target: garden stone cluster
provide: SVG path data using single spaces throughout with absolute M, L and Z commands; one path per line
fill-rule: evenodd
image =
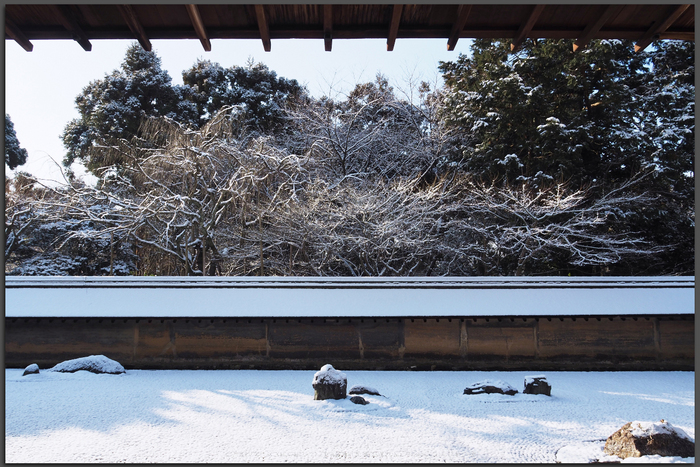
M 470 395 L 481 394 L 498 394 L 515 395 L 518 391 L 507 383 L 499 380 L 498 381 L 492 380 L 485 380 L 473 384 L 464 389 L 464 394 Z
M 347 378 L 344 373 L 335 369 L 331 364 L 325 364 L 319 371 L 315 373 L 312 385 L 314 389 L 314 400 L 320 400 L 333 399 L 338 400 L 347 398 Z M 360 396 L 360 394 L 365 394 L 381 396 L 378 390 L 364 385 L 355 385 L 350 389 L 349 394 L 353 396 L 348 399 L 355 404 L 366 405 L 370 403 L 368 400 Z
M 92 356 L 83 357 L 64 361 L 47 370 L 49 372 L 74 373 L 78 371 L 87 371 L 98 374 L 122 374 L 126 372 L 123 366 L 118 362 L 103 355 L 90 355 Z M 24 371 L 22 376 L 34 374 L 39 374 L 39 368 L 38 364 L 34 363 L 27 366 Z
M 486 394 L 496 394 L 515 395 L 519 391 L 506 382 L 498 380 L 484 380 L 472 384 L 466 387 L 463 394 L 469 395 Z M 551 386 L 547 381 L 545 375 L 538 375 L 525 377 L 523 393 L 535 395 L 540 394 L 551 396 Z

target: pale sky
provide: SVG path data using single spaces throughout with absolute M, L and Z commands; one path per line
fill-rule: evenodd
M 456 60 L 460 53 L 467 54 L 471 40 L 461 39 L 453 52 L 446 51 L 446 39 L 397 39 L 393 52 L 386 52 L 386 39 L 333 40 L 332 52 L 325 52 L 323 39 L 272 40 L 271 52 L 264 52 L 261 40 L 213 40 L 211 52 L 205 52 L 199 40 L 152 40 L 152 45 L 175 84 L 182 84 L 181 73 L 192 66 L 198 58 L 220 63 L 224 67 L 245 64 L 248 58 L 264 63 L 279 76 L 296 79 L 316 97 L 350 91 L 356 83 L 371 82 L 379 71 L 385 75 L 395 90 L 408 89 L 407 83 L 413 77 L 414 82 L 427 81 L 433 85 L 442 83 L 437 67 L 439 61 Z M 100 79 L 121 65 L 127 48 L 133 41 L 123 40 L 92 40 L 92 52 L 86 52 L 76 42 L 67 40 L 35 40 L 33 52 L 27 52 L 12 40 L 5 40 L 5 111 L 12 118 L 20 145 L 29 152 L 28 162 L 13 171 L 6 170 L 8 175 L 21 170 L 42 179 L 61 179 L 56 164 L 61 162 L 65 153 L 60 136 L 66 124 L 79 115 L 75 107 L 75 98 L 90 81 Z M 85 171 L 74 166 L 77 175 Z

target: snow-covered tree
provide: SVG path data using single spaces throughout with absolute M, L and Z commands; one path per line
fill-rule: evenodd
M 76 160 L 82 161 L 89 170 L 93 171 L 120 161 L 103 160 L 98 152 L 89 150 L 95 145 L 117 138 L 130 138 L 136 135 L 141 119 L 145 117 L 158 116 L 177 118 L 180 112 L 178 93 L 171 83 L 171 78 L 166 71 L 161 68 L 161 61 L 154 51 L 145 51 L 137 42 L 128 48 L 120 69 L 113 71 L 102 79 L 91 82 L 76 99 L 76 105 L 81 117 L 70 122 L 64 130 L 62 137 L 65 146 L 68 151 L 62 163 L 68 168 Z
M 455 165 L 487 181 L 501 180 L 522 182 L 530 186 L 567 182 L 574 186 L 594 185 L 600 196 L 625 184 L 641 172 L 653 173 L 629 189 L 638 193 L 647 193 L 654 197 L 655 203 L 637 205 L 632 213 L 619 221 L 619 228 L 643 233 L 647 240 L 665 249 L 665 253 L 657 256 L 659 270 L 690 274 L 694 269 L 694 43 L 685 41 L 657 41 L 648 52 L 635 53 L 631 43 L 617 40 L 594 40 L 584 49 L 573 53 L 570 40 L 549 40 L 527 41 L 519 52 L 510 54 L 509 41 L 475 40 L 472 57 L 461 56 L 454 62 L 442 63 L 440 67 L 446 80 L 442 113 L 448 125 L 461 135 L 461 152 L 452 157 Z M 630 265 L 629 270 L 641 270 L 640 265 Z
M 399 99 L 385 77 L 378 75 L 374 82 L 359 84 L 342 100 L 334 100 L 329 97 L 323 97 L 297 109 L 292 114 L 298 128 L 296 147 L 302 147 L 325 168 L 328 177 L 338 179 L 345 177 L 366 178 L 378 177 L 385 180 L 402 177 L 432 174 L 434 167 L 444 156 L 444 146 L 448 137 L 444 127 L 436 116 L 436 102 L 426 83 L 421 84 L 419 102 L 415 104 L 404 99 Z
M 248 253 L 240 253 L 254 247 L 258 253 L 259 274 L 265 273 L 263 253 L 264 229 L 272 212 L 300 189 L 304 174 L 301 158 L 269 145 L 264 137 L 240 143 L 234 137 L 236 114 L 231 108 L 224 108 L 198 131 L 164 118 L 144 120 L 139 131 L 142 137 L 130 141 L 120 140 L 111 146 L 97 147 L 111 160 L 125 160 L 128 164 L 103 168 L 99 173 L 102 181 L 99 187 L 73 186 L 66 192 L 62 203 L 74 210 L 77 217 L 104 226 L 104 232 L 118 232 L 129 235 L 139 248 L 157 252 L 174 263 L 172 274 L 203 275 L 221 274 L 222 260 L 235 261 Z M 221 241 L 232 246 L 223 251 L 218 247 Z M 101 210 L 91 209 L 92 205 L 107 206 Z M 238 243 L 241 249 L 233 248 Z
M 643 84 L 638 89 L 641 116 L 639 125 L 645 136 L 645 153 L 644 166 L 653 171 L 654 176 L 649 178 L 644 189 L 658 196 L 657 202 L 644 206 L 636 220 L 638 230 L 644 230 L 656 243 L 670 245 L 660 258 L 674 274 L 692 274 L 694 270 L 695 222 L 695 89 L 694 68 L 695 62 L 694 41 L 656 41 L 650 54 L 650 72 L 644 76 Z
M 5 212 L 4 235 L 5 244 L 4 249 L 4 261 L 6 265 L 11 254 L 21 257 L 27 257 L 28 243 L 26 233 L 32 226 L 35 220 L 33 204 L 42 195 L 40 191 L 35 189 L 35 179 L 25 172 L 18 172 L 12 180 L 6 176 L 5 183 Z
M 9 115 L 5 114 L 5 137 L 4 142 L 5 146 L 5 164 L 12 170 L 21 165 L 27 162 L 28 155 L 27 150 L 21 147 L 15 132 L 14 125 Z
M 330 184 L 320 181 L 310 184 L 301 198 L 286 211 L 280 225 L 294 237 L 295 262 L 306 274 L 390 276 L 417 275 L 514 275 L 547 274 L 551 275 L 604 273 L 628 268 L 635 272 L 631 264 L 647 262 L 657 257 L 661 249 L 624 224 L 624 218 L 640 206 L 651 202 L 651 196 L 632 192 L 631 187 L 642 182 L 643 175 L 602 195 L 593 187 L 573 190 L 563 182 L 535 188 L 517 184 L 504 186 L 487 185 L 469 176 L 454 173 L 426 186 L 417 178 L 398 178 L 388 183 L 381 180 L 360 182 L 347 180 L 339 184 Z
M 184 93 L 197 109 L 198 126 L 203 125 L 224 107 L 237 107 L 242 114 L 245 125 L 259 133 L 279 132 L 284 130 L 287 122 L 285 108 L 305 98 L 307 91 L 295 80 L 277 76 L 275 72 L 262 63 L 249 63 L 245 66 L 234 66 L 224 69 L 220 64 L 205 60 L 199 60 L 190 69 L 183 71 Z
M 85 209 L 95 212 L 105 209 L 94 200 L 80 199 L 80 205 L 72 206 L 68 192 L 83 186 L 80 181 L 74 181 L 70 188 L 45 187 L 28 175 L 18 173 L 6 189 L 5 230 L 5 259 L 6 273 L 12 275 L 123 275 L 133 273 L 135 269 L 135 257 L 132 244 L 118 232 L 105 232 L 102 225 L 89 220 L 82 214 Z
M 461 165 L 468 171 L 481 174 L 491 180 L 505 176 L 510 180 L 535 178 L 540 173 L 560 181 L 567 180 L 577 183 L 588 183 L 594 180 L 622 181 L 641 169 L 644 153 L 640 149 L 644 135 L 638 127 L 638 98 L 634 92 L 641 83 L 641 76 L 648 71 L 644 66 L 647 55 L 635 53 L 631 43 L 616 40 L 594 41 L 584 50 L 573 53 L 570 40 L 527 41 L 517 54 L 510 54 L 509 41 L 487 40 L 474 41 L 471 58 L 463 55 L 454 62 L 444 62 L 439 65 L 448 85 L 442 113 L 450 123 L 460 129 L 463 135 Z

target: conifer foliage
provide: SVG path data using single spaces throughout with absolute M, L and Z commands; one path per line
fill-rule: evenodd
M 89 151 L 95 145 L 106 140 L 121 138 L 128 139 L 136 135 L 140 121 L 143 117 L 160 116 L 174 118 L 178 116 L 179 99 L 176 91 L 171 85 L 171 79 L 167 72 L 161 68 L 161 60 L 154 52 L 143 50 L 137 43 L 128 48 L 120 69 L 106 75 L 104 79 L 91 82 L 75 100 L 81 117 L 70 122 L 66 127 L 62 136 L 64 144 L 68 151 L 63 163 L 67 168 L 76 160 L 81 160 L 89 170 L 101 167 L 113 161 L 102 161 Z
M 165 117 L 175 122 L 197 128 L 203 127 L 223 106 L 238 106 L 242 124 L 259 132 L 278 130 L 284 126 L 284 104 L 302 96 L 305 90 L 294 80 L 280 78 L 263 64 L 249 63 L 246 67 L 234 66 L 226 70 L 221 65 L 201 60 L 183 74 L 184 85 L 172 85 L 172 78 L 161 67 L 161 60 L 154 51 L 144 51 L 137 42 L 128 48 L 122 66 L 100 80 L 92 81 L 75 100 L 81 116 L 67 125 L 62 136 L 67 152 L 63 162 L 67 168 L 75 161 L 81 161 L 92 172 L 113 164 L 126 164 L 124 160 L 107 160 L 92 149 L 101 146 L 108 146 L 118 139 L 128 140 L 139 136 L 138 129 L 142 120 L 152 117 Z
M 689 259 L 693 258 L 694 201 L 694 75 L 694 42 L 657 41 L 649 52 L 635 53 L 631 43 L 617 40 L 592 41 L 586 49 L 572 53 L 572 40 L 527 41 L 520 52 L 510 55 L 508 41 L 476 40 L 472 57 L 461 55 L 455 62 L 441 63 L 447 86 L 443 114 L 449 125 L 461 132 L 460 144 L 451 162 L 485 180 L 525 183 L 532 186 L 548 186 L 554 181 L 565 181 L 573 185 L 588 185 L 600 196 L 642 173 L 651 173 L 634 188 L 654 195 L 654 203 L 610 214 L 616 220 L 608 227 L 617 232 L 641 232 L 655 243 L 669 245 L 664 263 L 677 265 L 673 271 L 692 270 Z M 622 274 L 642 266 L 622 268 Z
M 12 170 L 21 165 L 27 162 L 28 155 L 27 150 L 21 147 L 15 132 L 14 125 L 9 115 L 5 114 L 5 137 L 4 142 L 5 146 L 5 164 Z
M 571 40 L 527 41 L 517 54 L 510 54 L 509 41 L 475 40 L 471 58 L 462 54 L 455 62 L 443 62 L 440 66 L 447 83 L 446 101 L 443 109 L 446 120 L 462 131 L 461 150 L 457 161 L 465 169 L 491 179 L 505 177 L 511 181 L 550 178 L 588 184 L 594 180 L 610 182 L 628 179 L 635 172 L 653 165 L 659 168 L 693 143 L 692 127 L 694 88 L 688 86 L 688 79 L 692 77 L 692 43 L 658 42 L 655 51 L 635 54 L 631 43 L 617 40 L 594 41 L 584 50 L 572 53 Z M 660 133 L 667 136 L 674 135 L 676 139 L 660 137 Z M 669 72 L 672 65 L 676 73 Z

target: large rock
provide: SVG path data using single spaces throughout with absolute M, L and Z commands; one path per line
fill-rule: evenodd
M 62 362 L 56 365 L 47 371 L 63 372 L 70 373 L 85 370 L 94 373 L 119 374 L 125 373 L 124 367 L 119 363 L 102 355 L 91 355 L 93 356 L 83 357 Z
M 38 374 L 40 373 L 38 365 L 34 363 L 27 366 L 24 371 L 22 376 L 28 375 L 31 374 Z
M 652 455 L 680 457 L 695 457 L 694 442 L 685 432 L 662 419 L 659 423 L 634 421 L 626 424 L 606 440 L 604 450 L 606 454 L 618 456 L 623 459 L 631 457 L 638 457 Z
M 485 380 L 473 384 L 469 386 L 464 390 L 464 394 L 472 395 L 479 394 L 491 394 L 495 393 L 498 394 L 515 395 L 518 391 L 507 383 L 499 380 Z
M 367 394 L 372 395 L 381 396 L 381 394 L 375 389 L 371 387 L 362 385 L 355 385 L 348 390 L 348 394 L 353 395 Z
M 315 373 L 312 385 L 314 389 L 314 400 L 339 399 L 345 399 L 347 395 L 346 393 L 347 387 L 347 379 L 345 374 L 335 369 L 330 364 L 326 364 L 319 371 Z
M 546 376 L 542 375 L 538 375 L 536 376 L 531 376 L 525 377 L 524 384 L 524 394 L 543 394 L 551 397 L 551 385 L 546 381 Z

